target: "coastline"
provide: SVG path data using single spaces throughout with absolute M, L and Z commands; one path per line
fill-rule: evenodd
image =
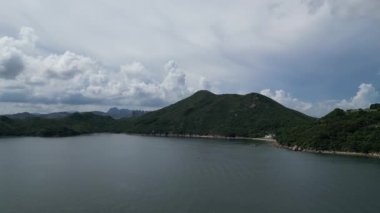
M 188 138 L 208 139 L 214 139 L 233 140 L 252 140 L 269 142 L 273 143 L 277 143 L 278 142 L 274 139 L 270 138 L 260 138 L 242 137 L 238 136 L 236 137 L 232 137 L 217 135 L 208 135 L 188 134 L 132 134 L 128 133 L 126 134 L 135 135 L 147 136 L 158 137 L 169 137 Z
M 211 139 L 235 140 L 247 140 L 264 141 L 269 143 L 273 146 L 279 148 L 285 149 L 296 152 L 302 152 L 318 154 L 334 155 L 347 156 L 359 157 L 376 158 L 380 158 L 380 153 L 367 153 L 353 152 L 337 151 L 323 150 L 305 149 L 296 145 L 294 146 L 288 146 L 280 144 L 276 139 L 263 137 L 263 138 L 240 137 L 231 137 L 216 135 L 208 135 L 186 134 L 131 134 L 134 135 L 148 136 L 157 137 L 169 137 L 188 138 Z
M 281 148 L 286 149 L 291 151 L 300 152 L 304 152 L 318 154 L 333 155 L 348 156 L 359 157 L 376 158 L 380 158 L 380 153 L 369 153 L 351 152 L 341 151 L 321 150 L 309 149 L 305 149 L 296 145 L 294 146 L 288 146 L 279 144 L 276 140 L 275 144 L 276 142 L 275 146 Z
M 288 146 L 280 144 L 276 139 L 263 137 L 262 138 L 242 137 L 230 137 L 218 135 L 209 135 L 187 134 L 146 134 L 128 133 L 118 132 L 117 134 L 122 134 L 142 136 L 161 137 L 184 138 L 207 139 L 211 139 L 234 140 L 242 140 L 263 141 L 269 143 L 273 146 L 278 148 L 285 149 L 296 152 L 304 152 L 318 154 L 334 155 L 347 156 L 359 157 L 376 158 L 380 159 L 380 153 L 367 153 L 353 152 L 339 151 L 323 150 L 307 149 L 300 147 L 296 145 L 292 146 Z M 98 134 L 100 133 L 89 133 L 87 134 L 82 134 L 66 136 L 61 136 L 57 135 L 53 136 L 29 136 L 29 137 L 73 137 L 85 135 Z M 0 138 L 5 138 L 20 137 L 20 134 L 17 136 L 0 136 Z M 28 136 L 24 135 L 22 137 L 28 137 Z M 112 133 L 110 132 L 102 132 L 105 133 Z

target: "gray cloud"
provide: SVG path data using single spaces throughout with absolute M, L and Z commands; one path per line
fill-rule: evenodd
M 22 59 L 19 55 L 13 54 L 6 56 L 0 56 L 0 78 L 10 79 L 14 79 L 17 76 L 22 72 L 24 68 L 24 64 Z
M 86 97 L 82 94 L 78 93 L 73 93 L 75 94 L 66 94 L 62 97 L 58 97 L 58 99 L 52 101 L 53 104 L 59 103 L 60 104 L 79 105 L 98 104 L 102 104 L 102 102 L 106 100 L 104 100 L 97 98 L 92 98 Z
M 34 31 L 30 28 L 22 28 L 18 38 L 8 37 L 0 37 L 0 56 L 10 56 L 4 57 L 1 64 L 4 68 L 0 73 L 3 80 L 0 79 L 0 102 L 6 102 L 57 105 L 89 105 L 128 106 L 137 106 L 141 108 L 160 107 L 186 97 L 197 89 L 199 84 L 189 85 L 185 71 L 178 66 L 173 60 L 168 61 L 160 71 L 156 73 L 162 79 L 152 78 L 153 71 L 148 70 L 140 61 L 122 65 L 119 69 L 107 68 L 96 60 L 90 57 L 67 51 L 61 54 L 42 54 L 36 42 L 37 36 L 33 35 Z M 8 54 L 9 50 L 16 54 Z M 198 78 L 207 81 L 204 77 Z
M 363 17 L 379 18 L 378 10 L 380 7 L 380 2 L 376 0 L 353 1 L 341 0 L 301 0 L 307 7 L 310 14 L 315 14 L 319 12 L 323 7 L 326 7 L 330 13 L 340 16 L 353 17 L 358 16 Z
M 11 102 L 20 103 L 28 102 L 28 92 L 25 90 L 18 90 L 14 89 L 16 90 L 11 90 L 5 91 L 3 90 L 0 94 L 0 101 L 3 102 Z
M 311 14 L 315 14 L 325 3 L 325 0 L 304 0 L 303 2 L 307 5 L 309 13 Z
M 380 29 L 377 25 L 380 21 L 380 1 L 376 0 L 293 0 L 285 1 L 271 0 L 203 1 L 167 0 L 157 1 L 141 0 L 119 1 L 80 1 L 68 0 L 63 2 L 39 0 L 24 1 L 15 0 L 7 2 L 6 7 L 0 7 L 0 52 L 7 51 L 19 56 L 25 68 L 16 75 L 0 79 L 0 92 L 8 90 L 12 83 L 25 85 L 31 93 L 31 99 L 57 100 L 50 98 L 77 93 L 92 100 L 100 97 L 112 104 L 139 106 L 162 106 L 187 95 L 198 88 L 207 88 L 223 93 L 259 91 L 263 88 L 280 88 L 306 103 L 314 103 L 331 99 L 348 100 L 354 91 L 353 85 L 359 85 L 363 82 L 367 82 L 378 88 L 380 83 L 375 76 L 380 66 Z M 174 72 L 162 67 L 171 58 L 180 65 Z M 35 29 L 25 28 L 16 36 L 21 26 L 27 25 Z

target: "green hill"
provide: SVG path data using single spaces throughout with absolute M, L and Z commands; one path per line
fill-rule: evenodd
M 208 91 L 199 91 L 191 96 L 174 104 L 159 110 L 145 114 L 145 115 L 125 121 L 125 125 L 124 129 L 131 133 L 158 134 L 188 134 L 211 135 L 254 137 L 262 137 L 268 134 L 274 134 L 281 129 L 295 126 L 311 124 L 315 119 L 293 110 L 287 108 L 269 98 L 259 94 L 255 93 L 244 95 L 228 94 L 216 95 Z
M 367 153 L 372 152 L 380 152 L 380 108 L 376 108 L 374 104 L 370 109 L 362 110 L 364 109 L 343 111 L 342 109 L 336 109 L 320 119 L 312 125 L 308 126 L 301 126 L 289 128 L 276 136 L 279 142 L 287 146 L 292 146 L 296 145 L 304 148 L 316 150 L 325 150 L 346 151 Z
M 214 135 L 232 137 L 238 136 L 243 137 L 262 137 L 269 134 L 275 134 L 277 141 L 284 146 L 297 146 L 304 149 L 321 150 L 350 151 L 367 153 L 372 152 L 380 152 L 380 104 L 374 104 L 368 109 L 351 110 L 345 111 L 340 109 L 336 109 L 320 119 L 313 118 L 296 111 L 287 108 L 267 97 L 256 93 L 244 95 L 229 94 L 217 95 L 207 91 L 199 91 L 189 97 L 169 106 L 156 111 L 150 112 L 138 117 L 120 119 L 89 113 L 74 113 L 65 117 L 57 118 L 26 117 L 22 119 L 10 118 L 6 116 L 0 116 L 0 136 L 67 136 L 83 134 L 108 132 L 109 133 L 130 133 L 167 135 L 171 134 L 192 135 Z
M 96 115 L 92 113 L 74 113 L 63 118 L 51 118 L 53 119 L 34 117 L 22 119 L 12 119 L 5 116 L 0 116 L 0 136 L 68 136 L 84 134 L 104 132 L 118 132 L 117 122 L 113 119 L 111 117 L 105 116 Z

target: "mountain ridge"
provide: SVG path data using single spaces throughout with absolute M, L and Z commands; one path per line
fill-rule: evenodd
M 107 111 L 105 112 L 101 111 L 97 111 L 79 112 L 82 113 L 91 113 L 102 116 L 110 116 L 115 119 L 127 118 L 137 116 L 139 116 L 144 114 L 149 111 L 140 110 L 120 109 L 116 107 L 112 107 Z M 12 114 L 8 114 L 2 115 L 0 116 L 5 116 L 14 119 L 38 118 L 54 119 L 55 118 L 63 118 L 75 113 L 80 113 L 76 111 L 61 111 L 63 112 L 42 113 L 34 113 L 24 112 Z
M 309 123 L 316 119 L 294 110 L 287 108 L 267 97 L 257 93 L 250 93 L 245 95 L 233 94 L 223 94 L 217 95 L 205 90 L 202 90 L 195 93 L 191 96 L 159 110 L 151 112 L 137 118 L 131 119 L 131 125 L 127 128 L 130 132 L 134 132 L 147 134 L 152 133 L 163 133 L 217 135 L 251 137 L 262 137 L 266 135 L 275 133 L 277 128 L 282 128 L 286 125 L 294 125 L 299 122 L 302 123 Z
M 193 135 L 229 137 L 239 138 L 244 137 L 251 138 L 264 137 L 268 135 L 274 136 L 278 143 L 285 147 L 294 147 L 298 150 L 304 149 L 317 151 L 321 150 L 368 153 L 380 153 L 380 104 L 373 104 L 367 109 L 346 110 L 336 109 L 319 119 L 308 116 L 295 110 L 290 109 L 267 97 L 257 93 L 250 93 L 245 95 L 233 94 L 223 94 L 217 95 L 207 91 L 198 91 L 191 96 L 161 109 L 143 114 L 135 117 L 116 119 L 107 115 L 100 115 L 93 112 L 81 113 L 76 112 L 67 116 L 56 118 L 28 117 L 24 119 L 18 119 L 0 116 L 0 136 L 67 136 L 96 133 L 125 133 L 159 135 Z

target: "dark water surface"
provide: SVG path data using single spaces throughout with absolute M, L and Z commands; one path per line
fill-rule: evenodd
M 276 148 L 262 142 L 247 143 L 235 141 L 144 137 L 112 134 L 95 135 L 64 138 L 0 138 L 0 213 L 24 213 L 86 212 L 90 213 L 137 212 L 261 212 L 380 212 L 380 160 L 364 158 L 335 156 L 293 152 Z

